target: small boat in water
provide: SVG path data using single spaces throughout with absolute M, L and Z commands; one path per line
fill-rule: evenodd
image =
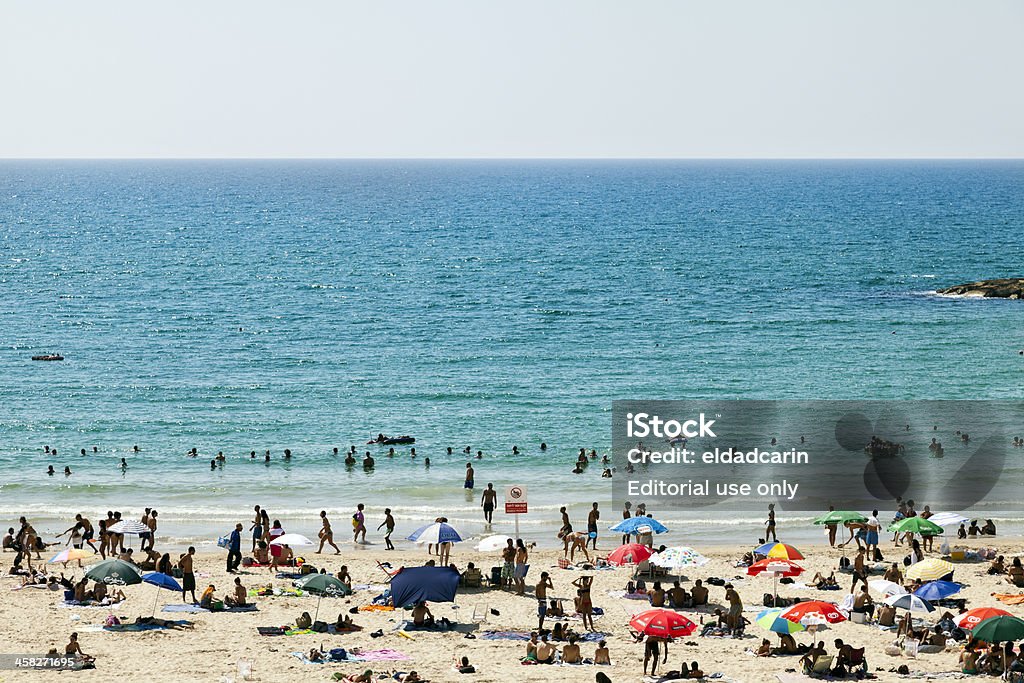
M 64 356 L 57 354 L 47 354 L 43 355 L 32 356 L 30 360 L 37 361 L 64 361 Z
M 380 433 L 377 438 L 366 443 L 370 445 L 376 444 L 381 445 L 405 445 L 415 443 L 415 438 L 407 435 L 395 437 L 389 437 Z

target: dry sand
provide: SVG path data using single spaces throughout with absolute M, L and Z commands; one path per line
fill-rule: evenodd
M 414 633 L 411 641 L 394 631 L 403 613 L 360 613 L 355 619 L 365 630 L 347 635 L 258 636 L 256 627 L 291 624 L 302 611 L 315 611 L 317 599 L 309 596 L 255 598 L 260 610 L 256 613 L 156 614 L 166 618 L 186 618 L 195 622 L 195 630 L 119 633 L 96 630 L 110 610 L 61 608 L 62 593 L 38 589 L 10 590 L 18 581 L 6 576 L 0 584 L 0 652 L 44 654 L 51 646 L 62 649 L 70 632 L 77 629 L 84 651 L 97 657 L 97 669 L 74 672 L 0 672 L 0 681 L 71 681 L 143 680 L 208 681 L 238 680 L 237 661 L 252 658 L 256 678 L 265 681 L 329 680 L 333 672 L 356 673 L 369 666 L 377 673 L 413 669 L 433 681 L 505 681 L 538 680 L 593 681 L 598 666 L 523 666 L 524 642 L 466 639 L 459 633 Z M 737 682 L 774 681 L 775 674 L 798 665 L 795 657 L 756 658 L 743 651 L 757 647 L 762 637 L 778 638 L 751 624 L 744 639 L 701 638 L 697 634 L 672 644 L 666 671 L 696 659 L 706 673 L 720 672 Z M 641 680 L 642 645 L 633 643 L 627 625 L 630 615 L 648 607 L 644 602 L 608 597 L 608 591 L 623 589 L 632 572 L 630 568 L 595 572 L 594 603 L 606 611 L 596 622 L 597 629 L 607 632 L 614 666 L 602 668 L 614 682 Z M 536 602 L 529 593 L 525 597 L 487 588 L 460 591 L 456 604 L 432 604 L 434 616 L 468 624 L 474 611 L 497 609 L 475 633 L 488 629 L 528 630 L 536 626 Z M 956 672 L 958 653 L 925 654 L 912 661 L 883 654 L 894 636 L 875 627 L 844 622 L 821 633 L 830 651 L 835 637 L 857 646 L 866 646 L 869 666 L 882 681 L 900 679 L 888 670 L 902 663 L 919 672 Z M 379 559 L 398 565 L 418 565 L 429 559 L 423 548 L 406 544 L 396 552 L 386 552 L 381 545 L 358 547 L 342 544 L 342 556 L 304 554 L 313 564 L 334 571 L 347 563 L 356 584 L 387 581 L 374 562 Z M 712 547 L 710 539 L 693 538 L 690 543 L 713 560 L 708 565 L 690 571 L 683 582 L 688 588 L 694 579 L 715 576 L 735 582 L 744 601 L 747 618 L 752 620 L 761 609 L 762 595 L 771 591 L 771 578 L 747 578 L 743 569 L 732 566 L 741 550 Z M 288 653 L 319 647 L 392 648 L 409 655 L 410 661 L 371 664 L 305 664 Z M 968 607 L 1000 605 L 989 595 L 994 592 L 1018 592 L 1000 579 L 985 575 L 987 563 L 960 562 L 954 578 L 968 585 L 960 595 L 969 599 Z M 570 582 L 581 572 L 556 568 L 560 550 L 537 549 L 532 553 L 530 579 L 535 582 L 542 570 L 551 571 L 557 597 L 574 595 Z M 200 587 L 212 582 L 223 595 L 234 579 L 225 572 L 224 552 L 201 553 L 196 563 Z M 144 584 L 125 588 L 130 598 L 112 611 L 127 620 L 152 613 L 156 588 Z M 840 551 L 821 546 L 804 548 L 806 576 L 836 568 Z M 363 589 L 344 599 L 323 599 L 320 614 L 330 620 L 351 607 L 368 603 L 377 592 Z M 499 563 L 497 554 L 472 552 L 468 543 L 456 547 L 452 559 L 462 569 L 470 560 L 486 570 Z M 846 591 L 826 591 L 782 585 L 780 595 L 840 601 Z M 1009 557 L 1024 549 L 1021 539 L 995 538 L 987 541 Z M 246 569 L 240 575 L 247 586 L 254 587 L 272 579 L 266 569 Z M 451 667 L 455 656 L 467 655 L 479 673 L 459 675 Z M 161 590 L 158 605 L 180 602 L 180 595 Z M 887 560 L 901 558 L 906 550 L 884 545 Z M 711 588 L 711 603 L 723 603 L 724 588 Z M 5 573 L 14 555 L 5 552 L 0 561 Z M 582 645 L 584 657 L 593 655 L 594 644 Z M 384 636 L 373 640 L 368 633 L 383 628 Z M 612 550 L 612 538 L 605 538 L 602 551 Z M 1024 607 L 1005 608 L 1024 617 Z M 808 634 L 798 634 L 797 642 L 809 642 Z M 278 586 L 291 585 L 287 580 L 272 580 Z M 698 623 L 702 614 L 686 611 Z M 850 577 L 843 573 L 841 580 L 846 587 Z

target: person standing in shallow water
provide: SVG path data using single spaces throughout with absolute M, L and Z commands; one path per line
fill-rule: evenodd
M 395 521 L 392 515 L 390 508 L 385 508 L 385 520 L 377 527 L 378 532 L 381 528 L 385 528 L 384 540 L 385 540 L 387 550 L 393 550 L 396 549 L 390 539 L 395 527 Z
M 778 542 L 776 531 L 775 506 L 774 503 L 768 504 L 768 518 L 766 521 L 766 533 L 765 540 L 767 541 L 769 536 L 773 542 Z
M 474 470 L 471 463 L 466 463 L 466 471 L 464 484 L 464 488 L 470 490 L 474 489 Z
M 496 492 L 493 487 L 493 483 L 488 483 L 486 488 L 483 493 L 481 499 L 481 503 L 485 520 L 488 525 L 492 523 L 493 512 L 496 506 Z
M 364 504 L 361 503 L 357 505 L 357 510 L 353 517 L 354 543 L 366 543 L 365 537 L 366 533 L 364 509 Z M 360 536 L 362 536 L 362 540 L 360 542 Z

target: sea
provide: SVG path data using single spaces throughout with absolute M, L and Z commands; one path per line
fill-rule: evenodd
M 443 515 L 468 539 L 512 530 L 514 517 L 500 511 L 485 528 L 478 499 L 483 485 L 526 487 L 530 512 L 518 517 L 522 535 L 554 544 L 563 504 L 579 525 L 595 501 L 610 524 L 620 517 L 599 466 L 571 474 L 578 449 L 610 450 L 613 399 L 1024 399 L 1024 302 L 936 296 L 935 289 L 975 279 L 1024 275 L 1024 162 L 999 161 L 4 161 L 0 162 L 0 520 L 5 530 L 25 514 L 45 536 L 64 530 L 79 511 L 94 519 L 111 509 L 136 518 L 146 506 L 158 509 L 163 543 L 209 545 L 261 504 L 289 530 L 316 537 L 319 510 L 327 510 L 343 539 L 356 503 L 366 504 L 371 530 L 387 505 L 395 511 L 399 537 Z M 667 513 L 671 539 L 691 545 L 755 539 L 764 516 L 704 511 Z M 779 515 L 780 530 L 791 538 L 822 538 L 807 514 Z M 414 436 L 416 454 L 366 444 L 379 433 Z M 343 454 L 353 446 L 376 457 L 374 470 L 344 466 Z M 474 457 L 476 489 L 463 489 L 467 446 Z M 61 362 L 33 362 L 32 355 L 63 354 Z M 996 523 L 1023 531 L 1024 525 L 1009 516 Z

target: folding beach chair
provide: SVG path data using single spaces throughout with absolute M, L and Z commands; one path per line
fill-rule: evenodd
M 378 560 L 376 563 L 379 569 L 384 572 L 388 579 L 389 584 L 394 576 L 401 571 L 401 568 L 397 569 L 390 569 L 384 565 Z
M 480 624 L 486 623 L 489 613 L 488 603 L 474 604 L 471 618 L 471 622 Z

